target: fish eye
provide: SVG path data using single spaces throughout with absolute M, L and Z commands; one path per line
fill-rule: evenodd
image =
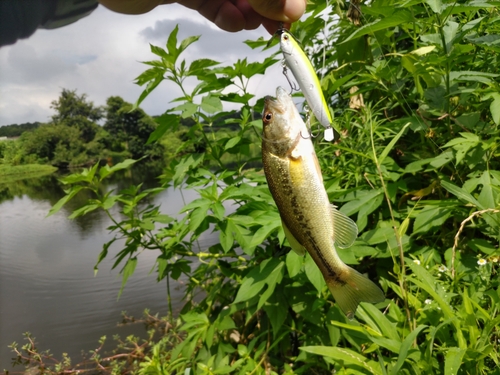
M 267 124 L 268 123 L 272 120 L 272 116 L 273 117 L 271 112 L 268 112 L 264 114 L 264 117 L 263 122 Z

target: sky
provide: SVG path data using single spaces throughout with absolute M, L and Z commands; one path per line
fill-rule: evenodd
M 19 40 L 15 45 L 0 47 L 0 126 L 38 121 L 47 123 L 55 112 L 50 107 L 52 101 L 57 99 L 63 89 L 77 90 L 77 94 L 84 94 L 96 105 L 103 105 L 109 96 L 120 96 L 131 104 L 136 101 L 143 89 L 132 81 L 148 67 L 140 62 L 157 58 L 151 53 L 149 44 L 165 47 L 168 36 L 175 26 L 179 24 L 178 41 L 192 35 L 201 35 L 200 40 L 189 47 L 181 56 L 188 62 L 198 58 L 209 58 L 227 65 L 245 57 L 250 61 L 261 61 L 277 48 L 263 52 L 251 49 L 243 41 L 271 37 L 264 28 L 236 33 L 229 33 L 221 30 L 196 12 L 176 4 L 158 7 L 147 14 L 133 16 L 114 13 L 101 6 L 88 16 L 68 26 L 51 30 L 37 30 L 30 38 Z M 165 80 L 140 105 L 150 115 L 159 115 L 175 105 L 169 102 L 180 94 L 175 84 Z M 277 63 L 264 74 L 254 77 L 249 84 L 250 90 L 256 96 L 255 100 L 266 95 L 274 95 L 277 85 L 287 87 L 288 83 L 281 73 L 281 67 Z M 225 105 L 224 110 L 232 109 L 230 105 Z

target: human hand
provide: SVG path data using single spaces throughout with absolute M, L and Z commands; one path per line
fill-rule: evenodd
M 222 29 L 226 31 L 233 32 L 255 29 L 262 24 L 271 35 L 279 28 L 281 21 L 285 27 L 289 27 L 291 22 L 298 20 L 304 13 L 306 5 L 306 0 L 177 0 L 99 0 L 101 4 L 114 11 L 127 14 L 138 14 L 145 13 L 162 4 L 166 4 L 177 2 L 182 5 L 195 10 Z

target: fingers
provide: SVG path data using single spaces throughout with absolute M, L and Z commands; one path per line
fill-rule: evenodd
M 254 10 L 246 0 L 234 0 L 230 1 L 224 0 L 209 0 L 202 3 L 197 9 L 199 13 L 225 31 L 234 32 L 240 31 L 245 29 L 248 30 L 254 29 L 260 26 L 263 21 L 263 17 Z
M 304 14 L 306 6 L 306 0 L 248 0 L 248 1 L 255 11 L 264 17 L 271 20 L 286 22 L 292 22 L 296 21 Z

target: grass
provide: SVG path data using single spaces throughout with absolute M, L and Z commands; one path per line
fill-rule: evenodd
M 3 165 L 0 165 L 0 183 L 4 183 L 29 178 L 39 177 L 50 174 L 56 171 L 58 168 L 48 165 L 34 164 L 30 164 L 14 166 L 7 164 Z

